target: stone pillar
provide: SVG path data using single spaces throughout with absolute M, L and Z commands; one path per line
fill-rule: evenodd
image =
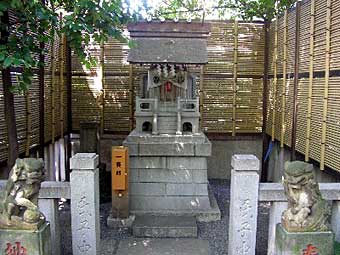
M 229 227 L 229 232 L 228 255 L 255 255 L 256 240 L 258 201 L 259 175 L 260 164 L 258 159 L 253 155 L 248 155 L 233 155 L 231 162 L 232 167 L 231 174 L 231 187 L 230 204 Z
M 281 202 L 273 202 L 271 203 L 269 219 L 268 240 L 268 250 L 267 254 L 270 255 L 275 255 L 275 240 L 276 228 L 277 224 L 281 222 L 281 218 L 283 211 L 287 209 L 288 204 L 287 202 L 283 202 L 279 201 Z
M 88 254 L 99 254 L 100 250 L 100 237 L 99 204 L 99 172 L 98 168 L 99 160 L 99 156 L 94 153 L 77 153 L 70 161 L 70 167 L 72 170 L 70 177 L 71 189 L 71 217 L 73 255 Z
M 340 201 L 333 201 L 332 215 L 331 222 L 332 230 L 334 234 L 336 242 L 340 242 Z
M 177 100 L 177 128 L 176 135 L 181 135 L 182 133 L 182 127 L 181 112 L 181 106 L 180 97 L 178 97 Z
M 158 99 L 156 98 L 154 102 L 153 117 L 152 129 L 152 133 L 153 135 L 157 135 L 158 133 L 158 117 L 157 113 L 158 109 Z
M 45 215 L 46 219 L 50 224 L 51 234 L 51 239 L 52 255 L 60 255 L 61 253 L 61 243 L 59 214 L 58 207 L 58 200 L 56 199 L 44 199 L 42 198 L 38 200 L 40 211 Z
M 91 122 L 87 121 L 85 122 L 81 122 L 80 125 L 80 152 L 87 153 L 98 153 L 98 139 L 99 135 L 98 126 L 99 126 L 98 122 L 93 121 Z

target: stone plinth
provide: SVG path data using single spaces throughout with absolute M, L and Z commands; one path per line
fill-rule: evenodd
M 283 228 L 281 224 L 278 224 L 276 228 L 276 255 L 296 255 L 307 254 L 330 255 L 334 255 L 334 235 L 331 231 L 325 232 L 288 232 Z
M 37 231 L 25 230 L 14 230 L 0 229 L 0 248 L 1 254 L 13 254 L 46 255 L 51 255 L 51 243 L 50 226 L 48 222 L 45 222 Z
M 229 235 L 228 254 L 231 255 L 244 254 L 251 255 L 255 255 L 257 221 L 258 186 L 259 184 L 259 160 L 253 155 L 234 155 L 231 162 L 232 166 L 231 177 L 231 185 L 229 227 Z
M 139 133 L 135 129 L 127 138 L 122 145 L 129 147 L 129 183 L 130 205 L 131 212 L 138 214 L 153 213 L 159 215 L 197 215 L 206 211 L 212 211 L 212 205 L 209 197 L 207 173 L 207 159 L 211 154 L 211 143 L 203 133 L 187 135 L 154 135 L 143 133 Z
M 72 214 L 71 218 L 72 232 L 72 246 L 74 255 L 81 254 L 99 254 L 100 248 L 99 200 L 99 171 L 97 167 L 98 165 L 98 155 L 91 153 L 79 153 L 72 157 L 70 162 L 72 170 L 70 177 L 71 187 L 71 210 Z

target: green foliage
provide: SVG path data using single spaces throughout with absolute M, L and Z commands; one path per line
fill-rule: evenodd
M 334 250 L 334 254 L 336 255 L 340 255 L 340 243 L 336 242 L 335 243 Z
M 275 18 L 276 15 L 280 15 L 285 10 L 293 6 L 297 0 L 225 0 L 211 1 L 211 2 L 203 0 L 164 0 L 160 6 L 153 12 L 153 17 L 161 17 L 171 19 L 185 19 L 189 17 L 194 18 L 199 18 L 203 19 L 205 14 L 206 15 L 217 13 L 220 18 L 231 17 L 235 18 L 238 17 L 244 20 L 262 19 L 270 21 Z
M 252 20 L 255 18 L 259 18 L 270 21 L 275 18 L 276 15 L 280 15 L 283 11 L 293 6 L 297 0 L 226 0 L 223 4 L 227 5 L 232 8 L 236 9 L 242 19 L 247 20 Z
M 127 4 L 122 0 L 50 0 L 43 4 L 41 0 L 31 0 L 27 1 L 17 0 L 1 0 L 0 5 L 0 16 L 3 20 L 6 14 L 10 12 L 14 14 L 16 20 L 11 19 L 10 24 L 0 23 L 0 31 L 7 32 L 8 36 L 1 38 L 0 53 L 0 68 L 17 67 L 22 69 L 22 74 L 19 78 L 18 86 L 11 88 L 19 92 L 25 92 L 32 81 L 33 73 L 33 69 L 39 67 L 39 54 L 44 53 L 39 43 L 45 43 L 53 41 L 56 34 L 64 33 L 69 45 L 78 56 L 81 62 L 88 67 L 95 64 L 95 62 L 90 53 L 86 48 L 90 43 L 106 41 L 108 37 L 112 37 L 122 40 L 127 40 L 123 35 L 123 24 L 125 24 L 130 20 L 137 19 L 136 14 L 132 14 Z

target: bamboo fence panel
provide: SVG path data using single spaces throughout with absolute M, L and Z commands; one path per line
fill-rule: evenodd
M 73 130 L 79 130 L 81 122 L 88 121 L 95 121 L 99 123 L 101 118 L 102 96 L 102 89 L 103 89 L 100 64 L 96 67 L 92 67 L 88 69 L 83 65 L 81 64 L 79 59 L 72 53 L 72 113 L 72 124 Z M 94 45 L 88 48 L 88 49 L 93 57 L 100 63 L 100 56 L 101 52 L 100 45 Z M 105 70 L 107 69 L 107 65 L 105 61 L 105 55 L 104 60 Z M 107 80 L 105 76 L 105 86 L 107 82 Z M 107 47 L 104 45 L 105 49 Z
M 315 3 L 316 12 L 315 15 L 315 34 L 314 55 L 315 53 L 314 62 L 314 71 L 325 71 L 325 53 L 326 47 L 325 43 L 326 37 L 326 1 L 324 0 L 316 0 Z
M 8 149 L 8 142 L 6 125 L 4 113 L 4 97 L 3 88 L 2 79 L 0 79 L 0 114 L 2 121 L 0 121 L 0 161 L 3 161 L 7 159 Z M 2 73 L 0 70 L 0 72 L 2 78 Z
M 284 137 L 286 128 L 285 123 L 285 111 L 282 109 L 285 109 L 286 101 L 286 97 L 287 69 L 287 48 L 288 20 L 288 11 L 285 11 L 284 15 L 283 24 L 283 51 L 282 68 L 283 78 L 281 88 L 281 116 L 280 123 L 281 127 L 281 131 L 280 146 L 282 148 L 284 145 Z
M 309 71 L 310 57 L 309 59 L 310 53 L 310 28 L 311 10 L 310 12 L 311 6 L 311 2 L 309 1 L 304 1 L 306 2 L 302 2 L 301 8 L 300 19 L 300 27 L 299 40 L 300 44 L 299 49 L 300 47 L 299 58 L 299 71 L 300 73 L 304 73 Z
M 238 30 L 238 22 L 239 21 L 235 20 L 234 25 L 234 35 L 233 33 L 234 39 L 234 47 L 233 66 L 233 101 L 232 123 L 232 136 L 235 136 L 236 132 L 236 110 L 237 104 L 236 106 L 237 94 L 238 86 L 237 82 L 238 76 L 237 78 L 238 70 L 238 35 L 239 37 Z
M 340 26 L 337 20 L 340 14 L 340 2 L 333 0 L 324 1 L 320 0 L 303 1 L 301 12 L 300 57 L 299 72 L 301 76 L 299 79 L 298 92 L 297 131 L 296 149 L 305 155 L 305 160 L 313 159 L 320 162 L 320 170 L 327 166 L 337 171 L 340 171 L 340 115 L 338 114 L 340 110 L 339 104 L 340 96 L 340 78 L 338 72 L 340 65 L 339 61 L 340 53 L 340 35 L 339 30 Z M 293 89 L 293 79 L 288 79 L 286 87 L 286 99 L 285 116 L 286 133 L 284 137 L 284 144 L 290 146 L 292 110 L 291 100 Z M 288 24 L 288 56 L 287 73 L 293 73 L 294 47 L 292 43 L 296 40 L 291 38 L 294 34 L 294 28 L 290 25 L 294 23 L 295 10 L 289 11 Z M 273 93 L 273 77 L 269 84 L 268 99 L 269 105 L 267 115 L 268 125 L 272 125 L 272 109 L 277 106 L 272 103 Z M 270 49 L 273 55 L 273 43 L 274 39 L 273 28 L 270 32 L 271 43 Z M 271 127 L 267 127 L 266 133 L 271 134 L 272 132 Z M 271 67 L 270 71 L 273 75 L 273 61 L 270 62 Z M 282 78 L 283 74 L 279 71 L 278 76 Z M 277 107 L 276 112 L 284 110 Z M 332 7 L 327 12 L 327 5 Z M 279 44 L 283 43 L 279 38 Z
M 314 35 L 315 29 L 315 0 L 311 0 L 310 19 L 310 48 L 309 53 L 310 51 L 309 58 L 309 81 L 308 92 L 307 101 L 308 99 L 307 114 L 306 116 L 307 120 L 306 134 L 305 155 L 305 161 L 307 162 L 309 159 L 310 146 L 311 126 L 312 103 L 313 87 L 313 83 L 314 61 L 314 41 L 315 33 Z
M 105 77 L 104 73 L 105 71 L 105 67 L 104 56 L 105 52 L 104 42 L 102 41 L 100 45 L 100 76 L 102 87 L 101 85 L 100 103 L 100 107 L 101 111 L 100 116 L 100 133 L 103 134 L 104 132 L 104 120 L 105 102 L 104 97 L 105 99 Z
M 323 108 L 322 127 L 321 148 L 320 170 L 324 170 L 325 166 L 325 152 L 326 146 L 327 124 L 328 102 L 329 81 L 330 65 L 330 58 L 331 36 L 331 0 L 327 0 L 327 4 L 326 25 L 326 40 L 325 61 L 325 82 L 324 89 Z
M 336 69 L 340 69 L 340 24 L 339 20 L 340 14 L 340 1 L 337 1 L 333 0 L 332 3 L 332 7 L 331 28 L 331 54 L 330 69 L 332 70 Z

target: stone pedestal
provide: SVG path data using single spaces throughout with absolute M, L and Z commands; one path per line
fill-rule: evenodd
M 99 157 L 94 153 L 79 153 L 71 158 L 70 165 L 72 171 L 70 176 L 71 190 L 71 211 L 72 241 L 73 255 L 83 254 L 99 254 L 100 248 L 100 243 L 99 200 L 99 172 L 98 168 Z
M 276 228 L 276 250 L 275 255 L 296 255 L 307 254 L 330 255 L 334 255 L 334 235 L 331 231 L 325 232 L 288 232 L 283 228 L 281 224 L 278 224 Z
M 0 229 L 0 254 L 16 254 L 39 255 L 51 255 L 51 243 L 50 226 L 48 222 L 46 222 L 37 231 L 25 230 L 14 230 Z
M 129 147 L 129 157 L 130 161 L 129 180 L 130 209 L 132 214 L 146 214 L 151 213 L 157 215 L 198 215 L 205 212 L 213 213 L 217 212 L 212 209 L 212 205 L 209 197 L 207 173 L 207 159 L 211 154 L 211 143 L 203 133 L 184 135 L 176 135 L 172 134 L 162 135 L 154 135 L 140 132 L 133 130 L 122 145 Z

